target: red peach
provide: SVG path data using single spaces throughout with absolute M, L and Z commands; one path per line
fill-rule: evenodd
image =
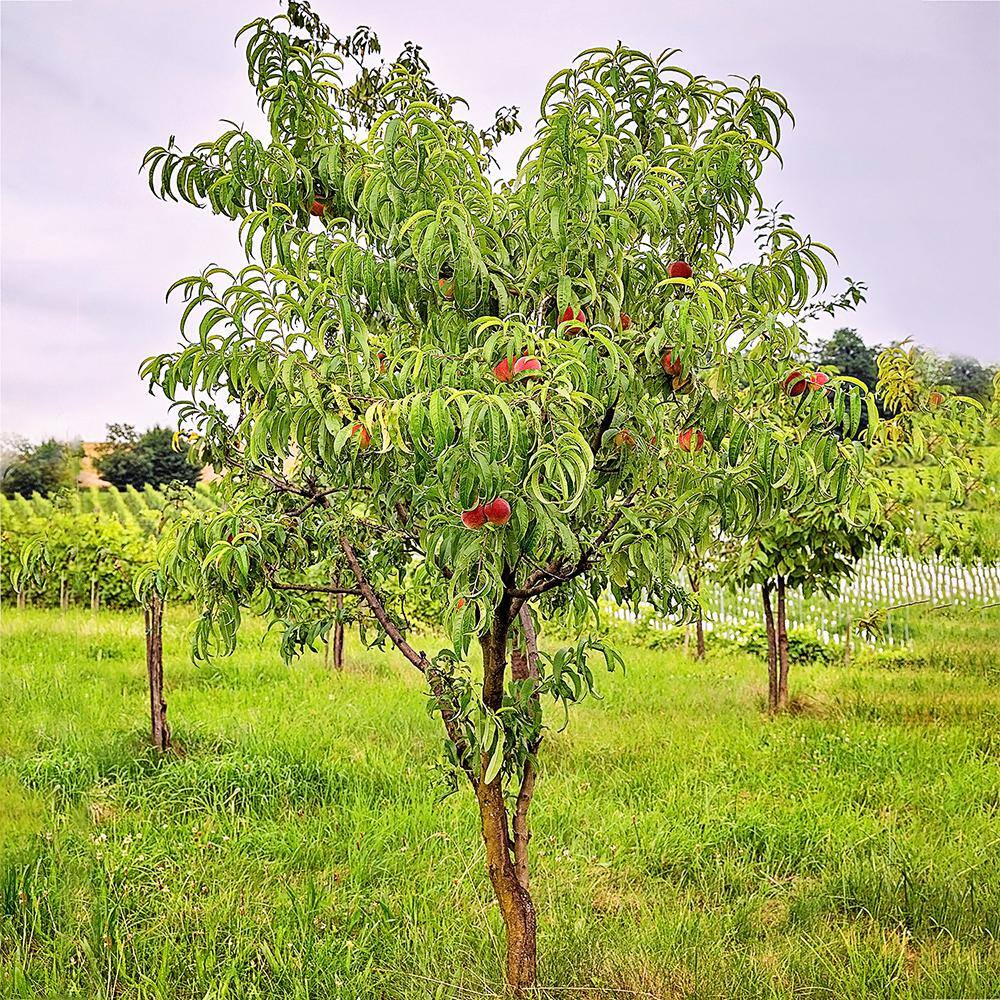
M 501 498 L 496 498 L 485 505 L 483 509 L 487 520 L 491 523 L 503 526 L 508 523 L 511 515 L 511 508 L 509 503 L 505 500 Z
M 313 200 L 310 211 L 311 216 L 320 217 L 324 215 L 326 206 L 320 200 Z
M 355 423 L 351 433 L 352 437 L 357 436 L 359 449 L 367 449 L 371 444 L 371 435 L 362 423 Z
M 682 260 L 672 261 L 668 266 L 667 270 L 669 278 L 677 278 L 690 279 L 693 274 L 693 270 L 689 264 Z
M 684 452 L 699 451 L 703 448 L 705 438 L 703 433 L 700 429 L 688 428 L 679 433 L 678 438 L 678 445 Z
M 567 306 L 560 318 L 560 323 L 571 323 L 575 320 L 576 322 L 566 328 L 566 332 L 572 334 L 581 332 L 582 326 L 580 325 L 586 322 L 585 315 L 581 309 L 574 312 L 573 306 Z
M 529 374 L 536 373 L 540 373 L 542 368 L 541 362 L 536 357 L 521 357 L 514 362 L 513 371 L 514 375 L 525 373 Z
M 461 516 L 462 522 L 465 527 L 472 530 L 477 530 L 483 527 L 487 520 L 487 515 L 484 507 L 481 505 L 470 510 L 464 511 Z
M 665 373 L 672 376 L 676 377 L 681 375 L 683 371 L 682 361 L 678 358 L 673 358 L 672 351 L 668 351 L 661 360 L 661 364 Z
M 626 331 L 630 328 L 631 324 L 631 319 L 629 315 L 623 312 L 620 316 L 620 325 L 622 330 Z
M 798 396 L 805 392 L 808 384 L 808 377 L 798 370 L 793 370 L 788 374 L 784 380 L 783 386 L 788 395 L 793 397 Z
M 814 391 L 819 391 L 830 381 L 830 377 L 827 373 L 819 372 L 813 372 L 809 380 L 809 388 Z

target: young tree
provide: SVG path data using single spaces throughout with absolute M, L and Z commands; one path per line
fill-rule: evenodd
M 196 587 L 203 607 L 193 640 L 196 657 L 233 651 L 243 607 L 279 622 L 288 656 L 326 637 L 336 617 L 327 595 L 349 597 L 364 641 L 394 646 L 425 677 L 455 781 L 469 784 L 479 808 L 489 876 L 507 929 L 506 977 L 515 990 L 534 984 L 536 915 L 529 884 L 530 817 L 547 703 L 571 705 L 591 690 L 593 654 L 614 666 L 618 657 L 587 634 L 566 650 L 539 651 L 536 630 L 544 616 L 585 631 L 606 592 L 632 606 L 647 600 L 663 615 L 683 613 L 687 601 L 671 580 L 684 555 L 711 527 L 739 537 L 776 514 L 790 476 L 840 504 L 851 495 L 859 445 L 843 443 L 820 399 L 791 400 L 782 387 L 802 335 L 795 318 L 826 279 L 822 247 L 801 236 L 786 218 L 769 228 L 758 258 L 738 265 L 729 260 L 737 235 L 757 218 L 760 174 L 775 158 L 787 104 L 755 78 L 738 87 L 679 70 L 669 52 L 654 58 L 626 48 L 590 50 L 553 77 L 543 97 L 537 130 L 511 179 L 495 179 L 486 141 L 430 85 L 425 68 L 396 62 L 383 74 L 376 114 L 357 117 L 350 98 L 366 70 L 348 79 L 327 30 L 298 4 L 288 19 L 257 20 L 243 30 L 251 80 L 271 130 L 265 142 L 236 127 L 184 154 L 171 143 L 145 157 L 154 193 L 204 206 L 235 220 L 250 263 L 237 274 L 215 266 L 175 284 L 185 298 L 180 348 L 147 361 L 142 374 L 174 401 L 196 458 L 221 470 L 225 510 L 175 525 L 162 547 L 162 573 Z M 407 576 L 443 606 L 451 644 L 430 655 L 409 642 L 401 581 Z
M 872 548 L 882 544 L 916 555 L 930 550 L 957 553 L 964 517 L 958 506 L 984 486 L 985 470 L 973 446 L 976 435 L 972 423 L 983 411 L 973 400 L 948 395 L 927 384 L 919 351 L 896 345 L 880 354 L 877 392 L 888 414 L 880 421 L 871 413 L 867 436 L 873 447 L 859 453 L 864 461 L 851 501 L 843 506 L 832 505 L 816 494 L 783 512 L 751 538 L 732 544 L 730 559 L 723 564 L 727 581 L 760 588 L 768 652 L 768 708 L 772 713 L 788 707 L 789 650 L 787 628 L 787 593 L 798 588 L 807 597 L 817 592 L 833 597 L 843 577 L 852 573 L 859 559 Z M 851 385 L 832 381 L 823 390 L 824 396 L 849 391 Z

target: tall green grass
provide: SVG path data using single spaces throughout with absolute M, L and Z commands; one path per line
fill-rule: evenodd
M 444 800 L 435 767 L 441 736 L 412 671 L 394 659 L 349 646 L 347 672 L 328 674 L 318 654 L 286 667 L 258 630 L 232 658 L 196 668 L 187 660 L 184 611 L 169 616 L 166 644 L 169 715 L 179 750 L 160 760 L 147 747 L 141 622 L 138 616 L 27 611 L 4 614 L 0 691 L 0 996 L 24 998 L 468 998 L 499 995 L 503 933 L 485 876 L 475 808 L 466 790 Z M 671 651 L 629 650 L 627 673 L 600 677 L 602 696 L 576 710 L 566 731 L 548 734 L 534 815 L 533 884 L 539 915 L 542 994 L 553 998 L 976 997 L 1000 995 L 1000 775 L 1000 692 L 995 685 L 995 614 L 937 620 L 909 659 L 798 669 L 791 680 L 797 712 L 771 721 L 761 712 L 766 681 L 761 663 L 732 654 L 694 663 Z

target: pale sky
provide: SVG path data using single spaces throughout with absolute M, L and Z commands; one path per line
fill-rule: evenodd
M 871 343 L 906 337 L 943 353 L 969 353 L 994 363 L 1000 355 L 1000 2 L 956 0 L 666 0 L 544 0 L 461 4 L 451 0 L 316 0 L 315 6 L 337 32 L 369 23 L 392 55 L 407 38 L 422 44 L 440 87 L 469 99 L 471 119 L 485 124 L 496 106 L 516 104 L 530 127 L 546 80 L 583 48 L 622 42 L 649 51 L 680 47 L 679 63 L 710 76 L 761 74 L 765 84 L 786 94 L 798 123 L 781 145 L 786 167 L 766 180 L 766 196 L 794 213 L 801 228 L 838 250 L 840 270 L 871 285 L 868 305 L 815 332 L 852 324 Z M 2 432 L 100 439 L 107 422 L 131 422 L 143 427 L 168 418 L 163 400 L 150 397 L 135 371 L 144 357 L 174 347 L 179 307 L 163 305 L 168 284 L 213 262 L 240 264 L 234 225 L 203 211 L 154 200 L 137 168 L 145 149 L 175 134 L 183 148 L 221 133 L 220 119 L 258 121 L 235 32 L 246 20 L 278 10 L 274 0 L 2 0 Z M 525 136 L 507 139 L 505 160 L 514 160 Z

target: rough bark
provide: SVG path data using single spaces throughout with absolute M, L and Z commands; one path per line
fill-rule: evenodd
M 489 784 L 484 783 L 486 760 L 481 765 L 476 785 L 487 863 L 487 871 L 497 899 L 505 925 L 507 942 L 506 973 L 508 985 L 516 994 L 534 986 L 536 978 L 536 914 L 527 884 L 527 840 L 523 842 L 521 857 L 525 871 L 520 878 L 515 860 L 515 845 L 511 839 L 508 812 L 503 795 L 501 775 L 497 775 Z M 483 702 L 493 710 L 499 709 L 502 700 L 509 626 L 508 608 L 504 608 L 504 614 L 496 617 L 494 630 L 481 638 L 484 665 Z M 528 644 L 525 640 L 524 665 L 529 663 Z M 523 819 L 527 821 L 527 801 Z
M 788 703 L 788 679 L 789 659 L 786 606 L 786 580 L 780 574 L 777 578 L 777 642 L 779 673 L 778 680 L 777 705 L 778 710 L 786 710 Z
M 767 639 L 768 659 L 768 710 L 773 713 L 777 709 L 778 689 L 777 644 L 773 611 L 771 601 L 771 594 L 773 587 L 772 581 L 768 580 L 763 583 L 761 587 L 762 601 Z
M 506 931 L 506 975 L 508 986 L 516 993 L 534 986 L 536 979 L 536 914 L 529 890 L 519 882 L 511 854 L 507 812 L 499 777 L 488 785 L 479 782 L 477 791 L 487 863 L 487 871 L 501 911 Z
M 146 652 L 147 671 L 149 687 L 151 723 L 151 740 L 154 747 L 161 752 L 170 749 L 170 731 L 166 716 L 167 706 L 163 693 L 163 656 L 162 633 L 163 605 L 162 599 L 154 593 L 150 598 L 145 610 Z

